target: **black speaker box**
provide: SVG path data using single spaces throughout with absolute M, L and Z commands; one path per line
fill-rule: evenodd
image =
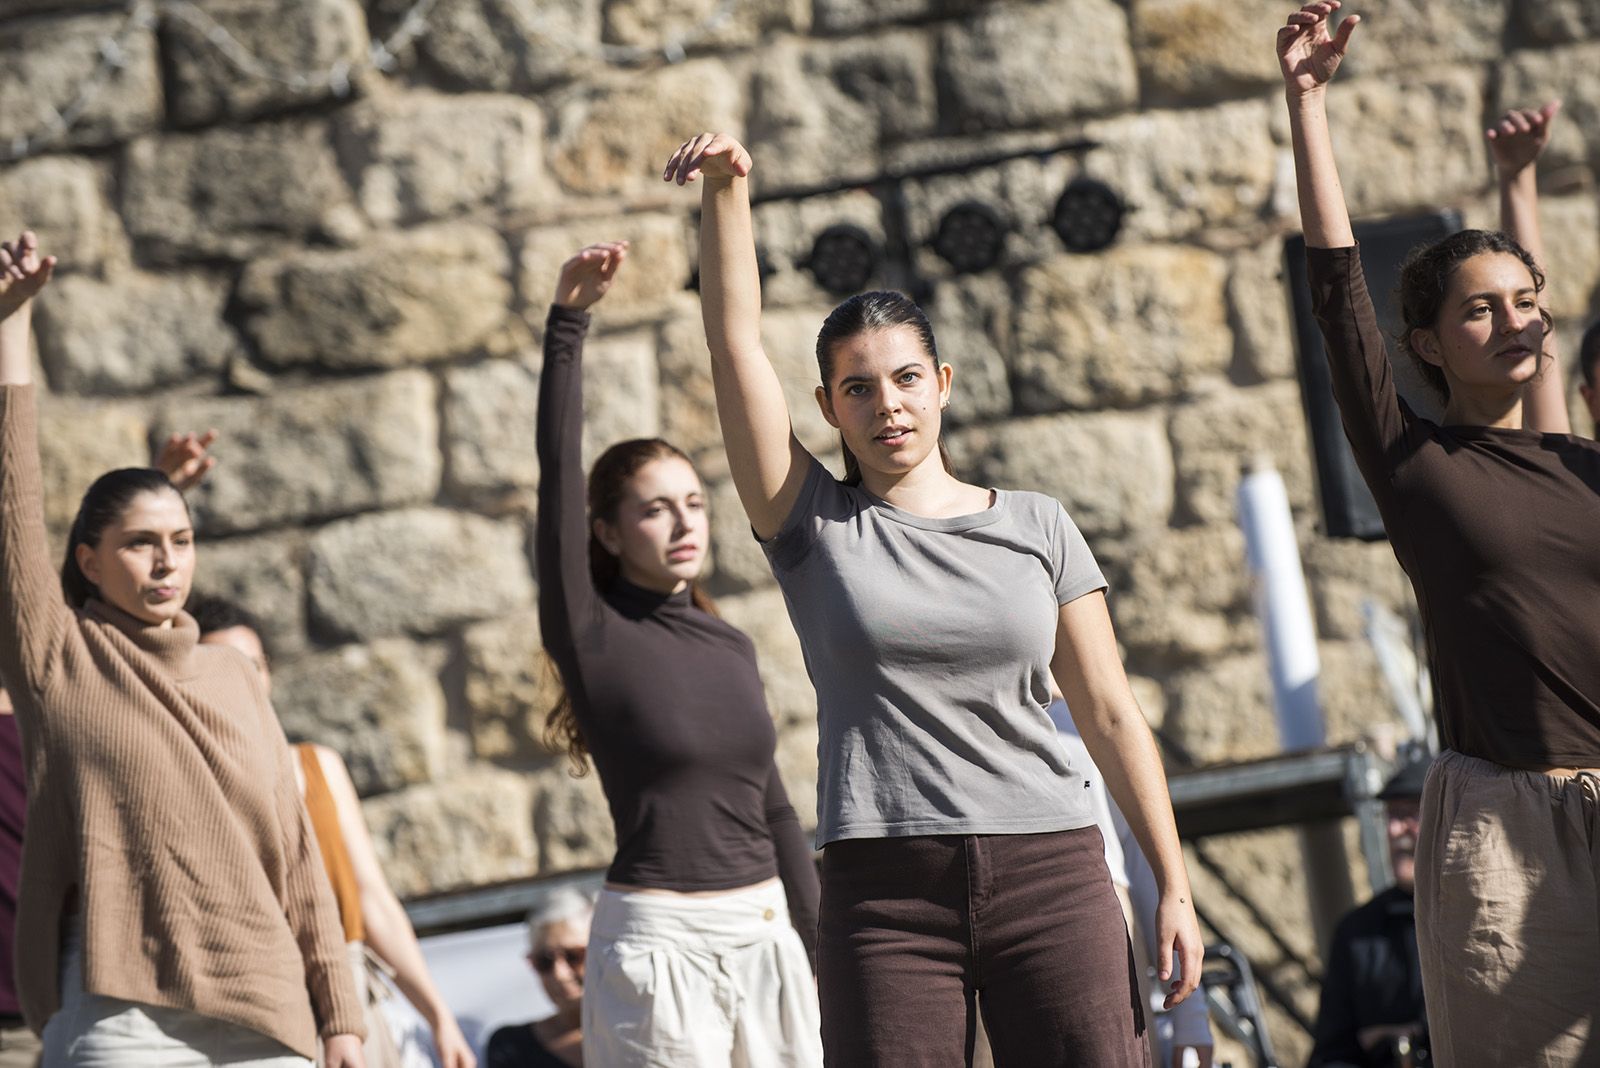
M 1285 267 L 1293 313 L 1298 375 L 1314 461 L 1324 532 L 1331 537 L 1381 540 L 1387 536 L 1374 501 L 1356 465 L 1333 398 L 1327 351 L 1313 315 L 1307 277 L 1304 237 L 1296 235 L 1285 240 Z M 1396 291 L 1402 262 L 1413 247 L 1443 238 L 1461 228 L 1461 217 L 1451 210 L 1434 213 L 1355 224 L 1353 228 L 1381 328 L 1388 339 L 1397 390 L 1415 412 L 1428 418 L 1439 419 L 1444 403 L 1426 384 L 1408 357 L 1401 352 L 1395 339 L 1401 323 Z

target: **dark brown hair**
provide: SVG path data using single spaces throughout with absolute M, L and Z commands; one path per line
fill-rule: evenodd
M 68 604 L 75 608 L 82 608 L 89 598 L 99 596 L 98 587 L 85 576 L 77 561 L 76 549 L 80 545 L 97 546 L 105 529 L 122 516 L 134 499 L 144 493 L 168 492 L 184 498 L 163 472 L 153 468 L 122 468 L 101 475 L 86 491 L 71 527 L 61 574 L 62 588 Z
M 1448 400 L 1449 386 L 1443 369 L 1427 360 L 1412 346 L 1412 333 L 1417 330 L 1430 330 L 1436 328 L 1451 278 L 1462 263 L 1480 254 L 1503 253 L 1517 257 L 1530 271 L 1536 293 L 1542 294 L 1545 287 L 1545 276 L 1529 253 L 1516 241 L 1501 231 L 1469 230 L 1460 231 L 1432 244 L 1416 247 L 1407 257 L 1400 272 L 1399 295 L 1403 324 L 1398 340 L 1402 348 L 1418 366 L 1423 377 L 1438 394 Z M 1540 313 L 1547 338 L 1553 329 L 1553 320 L 1541 303 Z
M 1600 388 L 1600 321 L 1595 321 L 1585 331 L 1579 344 L 1579 368 L 1584 381 L 1592 388 Z
M 916 334 L 926 354 L 937 371 L 939 360 L 931 323 L 917 304 L 904 294 L 892 291 L 871 291 L 848 298 L 833 309 L 822 324 L 816 343 L 816 356 L 823 388 L 831 392 L 835 349 L 842 341 L 863 333 L 900 327 L 910 327 Z M 845 443 L 841 433 L 840 443 L 845 469 L 844 484 L 859 485 L 861 481 L 859 461 Z M 953 466 L 941 436 L 937 444 L 941 460 L 947 472 L 953 473 Z
M 587 493 L 590 537 L 588 549 L 591 579 L 598 590 L 605 591 L 620 575 L 620 559 L 606 549 L 592 531 L 595 520 L 615 521 L 630 479 L 649 463 L 665 459 L 679 459 L 693 467 L 690 458 L 676 447 L 659 438 L 628 440 L 612 445 L 596 461 L 589 474 Z M 561 696 L 547 713 L 543 739 L 549 749 L 567 753 L 575 777 L 588 771 L 588 750 L 572 708 L 570 695 L 553 660 L 546 659 L 547 669 L 562 687 Z M 718 615 L 714 602 L 696 580 L 689 583 L 692 604 L 713 616 Z

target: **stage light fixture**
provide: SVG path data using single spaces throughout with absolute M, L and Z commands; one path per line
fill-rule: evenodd
M 1072 180 L 1063 191 L 1053 213 L 1052 226 L 1068 250 L 1077 253 L 1097 252 L 1111 245 L 1119 232 L 1126 208 L 1116 191 L 1103 182 L 1093 178 L 1080 176 Z
M 839 296 L 853 295 L 864 290 L 877 271 L 880 260 L 879 250 L 865 230 L 852 224 L 836 224 L 824 230 L 815 240 L 806 265 L 821 286 L 830 293 Z
M 1000 258 L 1007 228 L 999 213 L 980 201 L 968 200 L 954 205 L 942 217 L 932 244 L 935 251 L 958 273 L 975 273 L 992 267 Z

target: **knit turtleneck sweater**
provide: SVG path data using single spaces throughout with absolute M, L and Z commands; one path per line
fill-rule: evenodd
M 88 993 L 198 1013 L 251 1028 L 310 1058 L 319 1035 L 365 1034 L 362 1011 L 348 967 L 336 908 L 296 784 L 291 755 L 260 678 L 243 657 L 224 647 L 197 644 L 198 628 L 186 613 L 170 627 L 152 627 L 96 599 L 77 611 L 66 606 L 46 548 L 33 387 L 0 386 L 0 672 L 11 694 L 23 742 L 29 800 L 18 905 L 17 972 L 23 1014 L 37 1032 L 58 1008 L 61 934 L 67 914 L 75 908 L 83 920 L 84 984 Z

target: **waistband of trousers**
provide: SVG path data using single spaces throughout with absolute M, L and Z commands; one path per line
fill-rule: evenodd
M 752 944 L 773 938 L 788 928 L 790 921 L 784 889 L 778 880 L 717 895 L 693 896 L 602 889 L 591 924 L 592 938 L 599 941 L 678 945 L 687 941 L 710 949 Z
M 1574 775 L 1562 775 L 1517 768 L 1446 749 L 1441 751 L 1429 773 L 1430 779 L 1436 774 L 1449 776 L 1459 779 L 1496 779 L 1551 793 L 1557 793 L 1570 788 L 1576 789 L 1591 798 L 1600 798 L 1600 777 L 1589 771 L 1581 771 Z

